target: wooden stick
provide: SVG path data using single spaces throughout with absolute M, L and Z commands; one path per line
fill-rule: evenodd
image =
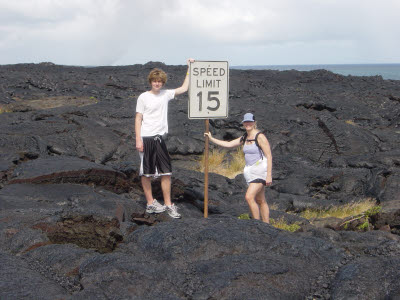
M 205 176 L 204 185 L 204 218 L 208 218 L 208 166 L 209 146 L 209 140 L 208 136 L 206 136 L 205 141 L 205 155 L 204 164 L 205 162 L 204 171 Z M 205 122 L 205 132 L 209 132 L 209 119 L 206 119 Z

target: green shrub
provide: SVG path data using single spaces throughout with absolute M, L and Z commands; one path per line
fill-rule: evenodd
M 271 218 L 270 221 L 270 223 L 273 227 L 291 232 L 295 232 L 299 230 L 301 228 L 298 222 L 292 223 L 293 224 L 288 224 L 284 218 L 282 217 L 276 220 Z
M 241 214 L 238 218 L 244 220 L 249 220 L 250 218 L 249 214 L 247 213 L 243 213 L 245 214 Z
M 318 209 L 310 208 L 300 213 L 301 217 L 308 219 L 333 217 L 340 218 L 345 218 L 360 214 L 370 210 L 372 210 L 371 212 L 375 211 L 376 204 L 375 199 L 368 198 L 361 201 L 347 204 L 340 206 L 334 206 L 328 209 Z
M 369 229 L 370 224 L 368 220 L 367 219 L 364 223 L 356 227 L 359 228 L 357 229 L 364 231 L 368 231 Z
M 373 225 L 369 222 L 371 221 L 371 216 L 373 216 L 377 214 L 381 211 L 381 206 L 375 206 L 358 215 L 354 216 L 349 220 L 345 221 L 343 229 L 347 230 L 348 228 L 350 223 L 355 221 L 362 220 L 364 217 L 365 221 L 363 223 L 357 226 L 357 229 L 364 231 L 368 231 L 372 226 Z
M 382 207 L 380 206 L 375 206 L 371 208 L 365 212 L 365 216 L 369 218 L 370 217 L 375 215 L 381 212 Z

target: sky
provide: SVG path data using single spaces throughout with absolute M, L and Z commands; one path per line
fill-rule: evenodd
M 400 63 L 400 0 L 192 0 L 0 0 L 0 64 L 53 62 L 57 64 L 91 66 L 144 64 L 150 61 L 159 61 L 169 65 L 184 65 L 189 57 L 200 60 L 217 61 L 228 61 L 231 66 L 322 64 Z

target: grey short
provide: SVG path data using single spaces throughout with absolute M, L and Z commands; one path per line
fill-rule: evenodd
M 142 137 L 143 143 L 144 152 L 139 152 L 140 157 L 141 161 L 140 171 L 139 176 L 154 177 L 166 175 L 172 175 L 172 171 L 171 160 L 165 143 L 161 135 L 155 135 L 157 136 L 146 137 Z

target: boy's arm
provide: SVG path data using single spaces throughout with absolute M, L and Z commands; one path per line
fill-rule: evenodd
M 135 118 L 135 126 L 136 144 L 136 148 L 139 152 L 143 152 L 143 144 L 141 136 L 141 128 L 143 116 L 142 114 L 137 112 Z
M 188 89 L 189 85 L 189 68 L 190 62 L 194 62 L 194 59 L 190 58 L 187 61 L 188 68 L 186 74 L 186 76 L 183 83 L 181 87 L 175 89 L 175 96 L 185 93 Z

